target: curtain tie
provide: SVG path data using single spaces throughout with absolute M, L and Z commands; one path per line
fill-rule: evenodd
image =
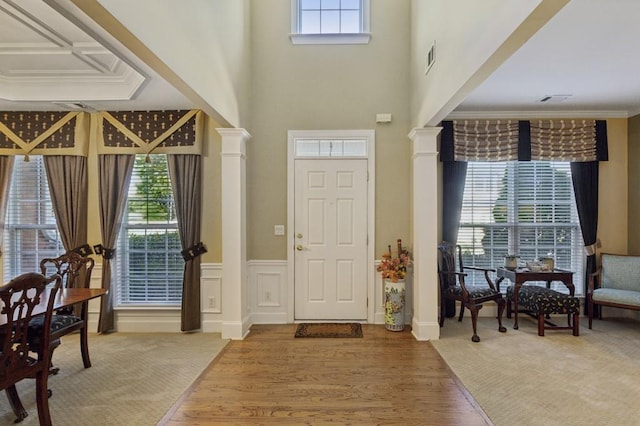
M 99 255 L 102 255 L 103 258 L 109 260 L 114 258 L 116 249 L 114 248 L 107 248 L 102 245 L 103 244 L 99 244 L 93 246 L 95 253 Z
M 596 249 L 600 247 L 601 247 L 601 243 L 599 239 L 597 239 L 595 243 L 589 245 L 585 245 L 584 249 L 587 256 L 591 256 L 596 255 Z
M 91 254 L 93 254 L 93 250 L 91 248 L 88 244 L 83 244 L 69 251 L 79 254 L 83 257 L 86 257 Z
M 181 253 L 185 261 L 185 262 L 194 259 L 202 254 L 207 252 L 207 249 L 203 242 L 200 242 L 192 246 L 187 249 L 181 251 Z

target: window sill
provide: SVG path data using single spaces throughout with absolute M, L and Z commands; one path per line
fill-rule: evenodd
M 323 44 L 368 44 L 371 37 L 371 33 L 330 34 L 307 34 L 291 33 L 289 37 L 293 45 L 309 45 L 314 44 L 318 45 Z
M 118 310 L 126 311 L 126 310 L 130 311 L 134 310 L 145 311 L 157 311 L 162 310 L 169 311 L 180 310 L 182 306 L 178 305 L 160 304 L 154 305 L 150 305 L 120 305 L 114 307 L 114 311 L 120 311 Z

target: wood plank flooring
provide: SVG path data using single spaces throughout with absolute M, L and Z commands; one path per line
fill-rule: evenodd
M 294 338 L 295 324 L 282 325 L 254 325 L 248 337 L 241 341 L 231 341 L 216 359 L 158 424 L 178 426 L 238 424 L 289 424 L 412 425 L 492 425 L 490 421 L 463 387 L 459 384 L 430 342 L 417 342 L 407 329 L 401 332 L 386 331 L 382 325 L 363 325 L 364 338 Z

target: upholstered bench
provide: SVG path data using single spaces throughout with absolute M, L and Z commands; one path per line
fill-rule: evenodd
M 532 285 L 527 285 L 520 287 L 518 294 L 518 310 L 527 311 L 532 315 L 536 317 L 538 321 L 538 336 L 544 336 L 544 330 L 547 329 L 555 330 L 560 329 L 568 329 L 573 330 L 573 336 L 579 336 L 579 324 L 580 302 L 578 298 L 573 296 L 555 291 L 544 287 Z M 552 314 L 567 314 L 567 326 L 559 326 L 546 321 L 546 317 Z M 513 286 L 507 287 L 507 299 L 508 315 L 510 312 L 510 306 L 514 299 L 514 295 Z

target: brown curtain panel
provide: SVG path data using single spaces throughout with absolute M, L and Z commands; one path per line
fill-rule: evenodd
M 65 250 L 69 251 L 87 243 L 87 203 L 88 197 L 87 174 L 87 158 L 82 156 L 69 156 L 56 155 L 43 157 L 55 216 L 57 224 Z
M 182 249 L 187 250 L 198 245 L 200 241 L 201 217 L 201 159 L 199 155 L 177 154 L 168 156 L 168 165 L 174 198 L 176 205 L 176 213 Z M 181 330 L 188 331 L 199 329 L 201 325 L 200 300 L 200 287 L 201 265 L 200 255 L 197 255 L 185 261 L 182 291 Z
M 108 155 L 98 155 L 100 198 L 100 210 L 101 230 L 104 246 L 102 268 L 102 287 L 110 291 L 111 287 L 112 266 L 111 259 L 115 252 L 115 245 L 127 199 L 127 195 L 135 158 L 135 155 Z M 115 330 L 115 320 L 113 308 L 113 292 L 109 291 L 108 295 L 101 299 L 101 309 L 98 330 L 101 334 Z
M 8 202 L 7 204 L 9 194 L 10 184 L 13 168 L 14 160 L 15 156 L 0 156 L 0 247 L 3 247 L 3 242 L 5 222 L 7 212 Z

